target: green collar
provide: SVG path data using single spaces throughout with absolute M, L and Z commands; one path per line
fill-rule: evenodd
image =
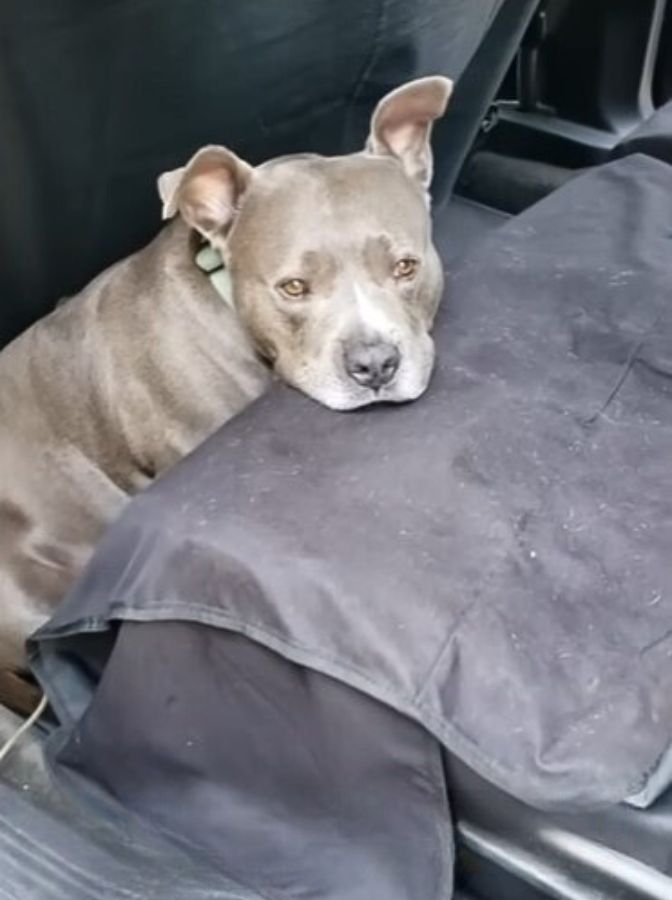
M 209 244 L 205 244 L 196 256 L 196 263 L 199 268 L 208 275 L 210 282 L 220 296 L 228 306 L 233 307 L 233 302 L 231 280 L 229 271 L 226 268 L 219 251 Z

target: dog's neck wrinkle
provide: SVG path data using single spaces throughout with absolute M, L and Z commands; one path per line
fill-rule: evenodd
M 56 320 L 48 326 L 51 336 L 60 330 L 62 339 L 41 344 L 45 326 L 36 326 L 21 340 L 34 346 L 25 358 L 45 358 L 42 371 L 69 374 L 42 380 L 35 386 L 44 420 L 50 418 L 51 435 L 60 443 L 73 443 L 119 490 L 130 494 L 158 475 L 263 392 L 270 380 L 267 367 L 260 359 L 236 312 L 224 304 L 204 273 L 194 263 L 195 246 L 189 229 L 178 219 L 162 230 L 147 248 L 101 274 L 88 288 L 53 313 Z M 77 355 L 72 358 L 70 335 L 84 333 Z M 3 363 L 8 366 L 13 353 L 3 354 Z M 73 367 L 80 371 L 72 378 Z
M 268 371 L 259 358 L 232 304 L 224 303 L 213 282 L 195 262 L 200 248 L 198 238 L 180 219 L 163 230 L 157 241 L 149 268 L 140 273 L 143 283 L 151 285 L 152 290 L 145 290 L 142 317 L 148 321 L 154 338 L 142 340 L 144 361 L 142 376 L 132 388 L 138 398 L 138 413 L 122 425 L 133 459 L 147 471 L 160 473 L 263 392 L 268 382 Z M 159 428 L 141 412 L 149 408 L 161 408 L 164 418 Z M 160 318 L 171 320 L 171 326 L 152 327 Z M 205 382 L 209 390 L 202 391 Z

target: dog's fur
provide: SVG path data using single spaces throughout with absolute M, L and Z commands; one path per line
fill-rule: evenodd
M 24 641 L 46 619 L 88 559 L 98 536 L 127 500 L 265 390 L 274 374 L 333 409 L 352 409 L 378 400 L 400 402 L 415 399 L 426 389 L 434 361 L 430 331 L 442 289 L 442 270 L 431 239 L 427 192 L 431 176 L 430 134 L 433 121 L 444 113 L 452 85 L 445 78 L 425 78 L 395 90 L 377 105 L 365 151 L 345 157 L 296 156 L 277 159 L 253 169 L 224 147 L 204 147 L 184 168 L 162 175 L 158 185 L 169 224 L 148 247 L 104 272 L 79 294 L 32 327 L 0 354 L 0 701 L 26 713 L 35 701 L 35 689 L 17 676 L 25 669 Z M 226 303 L 194 261 L 204 239 L 220 252 L 231 275 L 232 301 Z

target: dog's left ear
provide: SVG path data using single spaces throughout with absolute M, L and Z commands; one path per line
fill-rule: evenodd
M 453 81 L 441 76 L 432 76 L 411 81 L 387 94 L 378 104 L 372 116 L 370 133 L 366 145 L 366 151 L 378 155 L 389 155 L 397 158 L 402 164 L 407 174 L 421 183 L 424 188 L 428 188 L 432 180 L 433 163 L 430 141 L 433 122 L 444 114 L 453 89 Z
M 187 223 L 208 239 L 229 230 L 253 169 L 225 147 L 209 146 L 198 151 L 184 167 L 162 174 L 158 180 L 158 189 L 163 205 L 162 217 L 171 218 L 179 212 Z

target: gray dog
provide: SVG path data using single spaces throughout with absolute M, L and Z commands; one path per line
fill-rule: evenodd
M 145 249 L 105 271 L 84 290 L 27 331 L 0 354 L 0 702 L 24 713 L 34 707 L 37 692 L 24 678 L 26 636 L 43 623 L 87 561 L 98 536 L 131 495 L 145 486 L 261 394 L 275 375 L 331 409 L 348 410 L 378 401 L 401 402 L 419 398 L 428 384 L 435 356 L 430 332 L 442 290 L 442 268 L 431 238 L 428 191 L 432 173 L 430 138 L 433 121 L 443 115 L 453 86 L 446 78 L 432 77 L 410 82 L 386 96 L 375 110 L 365 151 L 335 158 L 306 155 L 278 158 L 254 169 L 224 147 L 205 147 L 183 168 L 160 176 L 159 190 L 169 224 Z M 222 265 L 213 273 L 208 258 L 217 254 Z

